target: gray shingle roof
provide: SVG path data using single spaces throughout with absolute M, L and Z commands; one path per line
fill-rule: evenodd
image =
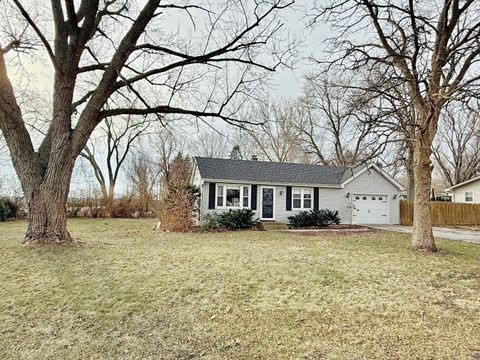
M 237 160 L 199 157 L 195 158 L 201 177 L 205 179 L 218 180 L 229 180 L 294 184 L 307 184 L 330 185 L 334 186 L 339 185 L 352 176 L 358 170 L 345 166 L 330 166 L 290 163 L 273 162 L 249 160 Z

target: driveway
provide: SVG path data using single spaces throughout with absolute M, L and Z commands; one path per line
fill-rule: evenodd
M 480 231 L 471 230 L 467 229 L 453 228 L 442 227 L 434 226 L 433 231 L 434 237 L 441 238 L 471 242 L 480 244 Z M 390 231 L 408 233 L 412 233 L 414 229 L 410 226 L 394 225 L 367 225 L 370 227 L 376 229 Z

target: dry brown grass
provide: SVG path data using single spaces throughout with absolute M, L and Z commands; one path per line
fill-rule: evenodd
M 408 251 L 408 235 L 383 232 L 345 237 L 314 237 L 275 232 L 233 232 L 206 234 L 176 234 L 151 231 L 152 221 L 130 220 L 77 220 L 70 223 L 71 233 L 85 242 L 83 246 L 64 248 L 26 248 L 19 245 L 25 223 L 0 223 L 0 359 L 183 359 L 192 358 L 215 359 L 336 359 L 475 358 L 480 352 L 480 245 L 440 240 L 441 254 L 427 255 Z

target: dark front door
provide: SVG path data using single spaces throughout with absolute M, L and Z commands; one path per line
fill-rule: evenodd
M 274 217 L 274 189 L 272 188 L 262 188 L 262 219 L 273 219 Z

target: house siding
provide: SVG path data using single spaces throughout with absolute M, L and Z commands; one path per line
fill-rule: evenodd
M 328 208 L 334 210 L 338 210 L 343 223 L 352 223 L 352 206 L 353 194 L 387 195 L 389 219 L 389 224 L 398 224 L 400 208 L 399 203 L 398 189 L 380 173 L 374 169 L 364 172 L 348 183 L 341 189 L 320 189 L 320 208 Z M 350 193 L 350 197 L 346 198 L 348 193 Z
M 345 185 L 345 188 L 319 188 L 319 209 L 328 209 L 338 211 L 341 218 L 342 223 L 352 223 L 352 204 L 353 194 L 387 195 L 388 199 L 389 221 L 390 224 L 399 224 L 399 204 L 398 189 L 375 169 L 372 169 L 361 174 Z M 296 214 L 302 210 L 286 210 L 286 186 L 275 185 L 275 204 L 275 221 L 288 223 L 288 217 Z M 203 219 L 205 215 L 212 213 L 222 213 L 228 211 L 228 209 L 208 209 L 209 187 L 209 183 L 205 182 L 201 186 L 200 211 L 200 218 Z M 261 217 L 261 188 L 271 186 L 267 184 L 258 184 L 257 193 L 257 209 L 255 212 L 256 217 Z M 346 198 L 348 193 L 350 193 L 350 197 Z M 233 181 L 229 184 L 236 184 Z M 395 195 L 397 199 L 393 199 Z
M 452 201 L 454 202 L 461 203 L 465 203 L 465 198 L 464 193 L 467 191 L 472 191 L 474 194 L 474 199 L 473 203 L 480 203 L 480 180 L 479 180 L 472 182 L 459 187 L 452 190 L 453 197 Z

